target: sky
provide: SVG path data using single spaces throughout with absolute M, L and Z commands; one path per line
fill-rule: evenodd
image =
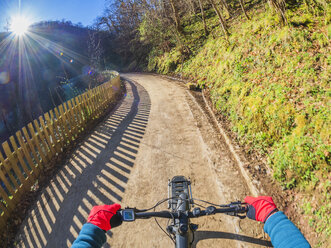
M 32 23 L 40 21 L 56 20 L 60 20 L 64 19 L 69 20 L 76 24 L 80 22 L 85 26 L 92 25 L 95 18 L 103 13 L 104 8 L 105 4 L 105 0 L 0 0 L 0 32 L 5 30 L 4 27 L 6 23 L 6 19 L 14 16 L 18 15 L 20 8 L 22 14 L 30 19 Z

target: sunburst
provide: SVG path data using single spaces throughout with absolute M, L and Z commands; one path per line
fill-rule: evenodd
M 27 17 L 20 15 L 13 17 L 12 18 L 10 26 L 10 31 L 14 33 L 16 35 L 21 36 L 26 34 L 28 30 L 30 25 L 31 25 L 31 21 Z

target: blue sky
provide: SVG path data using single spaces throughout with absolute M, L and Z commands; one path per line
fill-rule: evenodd
M 19 11 L 19 2 L 21 2 L 21 11 L 24 16 L 28 16 L 32 21 L 32 22 L 36 22 L 44 20 L 60 20 L 64 19 L 69 20 L 75 23 L 81 22 L 84 26 L 93 24 L 93 21 L 97 16 L 102 14 L 104 9 L 105 4 L 105 0 L 0 0 L 0 31 L 4 31 L 4 27 L 6 22 L 6 18 L 17 15 Z

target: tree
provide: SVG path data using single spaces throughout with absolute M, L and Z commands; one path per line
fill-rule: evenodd
M 245 16 L 249 21 L 250 19 L 244 7 L 244 3 L 243 0 L 239 0 L 241 8 Z
M 182 29 L 180 20 L 178 10 L 176 4 L 174 0 L 169 0 L 170 2 L 171 7 L 173 12 L 174 19 L 176 28 L 179 33 L 182 33 Z
M 222 30 L 225 36 L 228 37 L 229 35 L 226 24 L 224 18 L 221 13 L 217 6 L 216 5 L 215 0 L 208 0 L 214 9 L 214 10 L 219 18 L 220 23 L 222 28 Z
M 221 0 L 221 5 L 225 10 L 229 18 L 231 16 L 229 8 L 227 3 L 226 0 Z
M 283 25 L 287 25 L 288 24 L 286 16 L 286 5 L 285 0 L 268 0 L 269 6 L 276 11 L 276 12 L 279 16 Z
M 98 32 L 93 30 L 90 30 L 88 33 L 88 42 L 87 40 L 88 46 L 88 56 L 90 61 L 90 65 L 96 69 L 98 69 L 101 67 L 101 63 L 102 51 L 101 42 L 98 36 Z
M 202 0 L 198 0 L 201 13 L 202 19 L 203 22 L 205 35 L 207 36 L 209 33 L 206 22 L 205 17 L 204 6 L 203 8 Z
M 8 18 L 6 18 L 6 23 L 4 27 L 4 29 L 7 31 L 5 32 L 9 32 L 11 24 L 10 19 Z

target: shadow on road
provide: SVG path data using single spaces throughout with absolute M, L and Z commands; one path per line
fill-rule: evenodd
M 71 158 L 52 180 L 49 185 L 42 192 L 28 218 L 23 222 L 18 240 L 18 247 L 70 247 L 77 236 L 91 209 L 93 205 L 110 204 L 121 201 L 126 189 L 130 174 L 135 164 L 136 156 L 147 126 L 151 105 L 150 97 L 145 89 L 137 83 L 126 82 L 127 92 L 124 99 L 102 124 L 95 128 L 92 132 L 72 155 Z M 202 231 L 196 231 L 193 248 L 201 241 L 207 239 L 220 239 L 220 247 L 223 239 L 229 239 L 268 247 L 272 247 L 270 242 L 242 235 L 224 232 Z M 106 244 L 102 247 L 110 247 L 110 244 Z M 112 236 L 111 231 L 106 234 Z
M 226 239 L 236 240 L 253 244 L 255 244 L 268 247 L 273 247 L 270 241 L 263 240 L 254 238 L 247 236 L 236 234 L 224 232 L 206 231 L 198 231 L 196 232 L 195 233 L 195 239 L 193 243 L 193 248 L 195 248 L 196 247 L 198 242 L 202 240 L 208 239 Z M 220 240 L 220 248 L 222 244 L 222 241 Z
M 126 82 L 127 93 L 121 103 L 102 124 L 97 127 L 80 145 L 66 164 L 51 181 L 49 186 L 45 188 L 27 219 L 23 222 L 18 239 L 18 247 L 70 247 L 86 220 L 91 208 L 95 205 L 108 204 L 121 201 L 137 154 L 139 145 L 147 127 L 151 104 L 149 95 L 143 87 L 136 83 Z

